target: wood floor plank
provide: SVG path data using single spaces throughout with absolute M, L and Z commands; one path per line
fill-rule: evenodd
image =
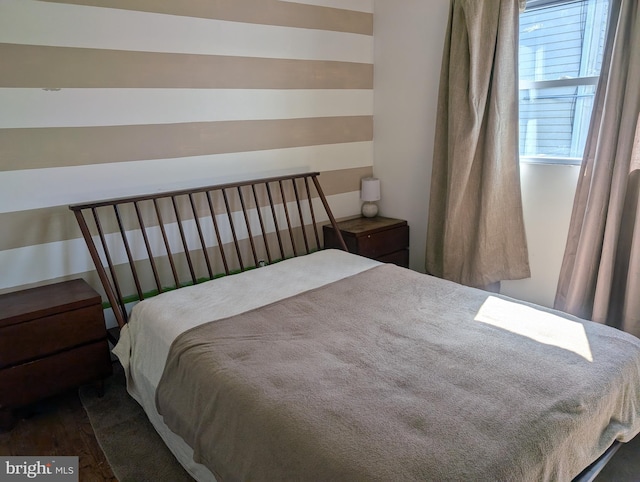
M 118 482 L 96 439 L 88 418 L 76 390 L 68 392 L 37 403 L 18 411 L 18 421 L 11 431 L 0 434 L 0 455 L 9 456 L 78 456 L 80 480 L 90 482 Z

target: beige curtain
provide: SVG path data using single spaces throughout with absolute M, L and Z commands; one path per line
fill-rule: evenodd
M 530 277 L 521 199 L 518 150 L 518 54 L 519 0 L 452 0 L 441 71 L 427 235 L 426 270 L 430 274 L 471 286 L 488 288 L 501 280 Z
M 640 176 L 640 162 L 631 162 L 635 135 L 636 148 L 635 157 L 639 157 L 637 125 L 640 108 L 640 13 L 638 0 L 613 0 L 603 62 L 585 154 L 576 193 L 566 249 L 561 270 L 555 304 L 556 308 L 596 321 L 610 324 L 640 337 L 640 212 L 638 208 Z

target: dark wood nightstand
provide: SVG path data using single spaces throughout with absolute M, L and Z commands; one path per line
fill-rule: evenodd
M 112 368 L 107 340 L 107 335 L 100 295 L 81 279 L 69 281 L 0 295 L 0 430 L 9 430 L 14 422 L 13 409 L 91 381 L 101 381 L 112 373 Z
M 408 268 L 409 260 L 409 227 L 405 220 L 395 219 L 377 216 L 372 218 L 362 217 L 339 222 L 337 224 L 349 251 L 349 252 L 371 258 L 379 261 L 391 263 Z M 336 233 L 331 225 L 323 225 L 324 248 L 340 248 Z

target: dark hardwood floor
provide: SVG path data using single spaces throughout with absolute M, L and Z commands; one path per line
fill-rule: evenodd
M 79 480 L 83 482 L 106 481 L 113 482 L 117 481 L 96 439 L 88 418 L 79 398 L 77 390 L 73 390 L 26 407 L 18 412 L 18 421 L 12 431 L 0 433 L 0 455 L 9 456 L 36 456 L 40 455 L 79 456 Z

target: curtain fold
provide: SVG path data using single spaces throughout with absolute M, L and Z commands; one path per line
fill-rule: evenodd
M 518 35 L 520 0 L 479 1 L 475 0 L 452 0 L 443 55 L 439 92 L 427 234 L 426 273 L 467 285 L 485 288 L 502 280 L 527 278 L 530 274 L 521 200 L 518 147 Z
M 604 56 L 585 153 L 577 188 L 555 302 L 555 308 L 586 318 L 612 325 L 640 337 L 640 215 L 639 205 L 640 161 L 631 162 L 635 138 L 636 149 L 633 158 L 640 158 L 638 117 L 640 110 L 640 13 L 638 0 L 612 0 L 611 10 Z

